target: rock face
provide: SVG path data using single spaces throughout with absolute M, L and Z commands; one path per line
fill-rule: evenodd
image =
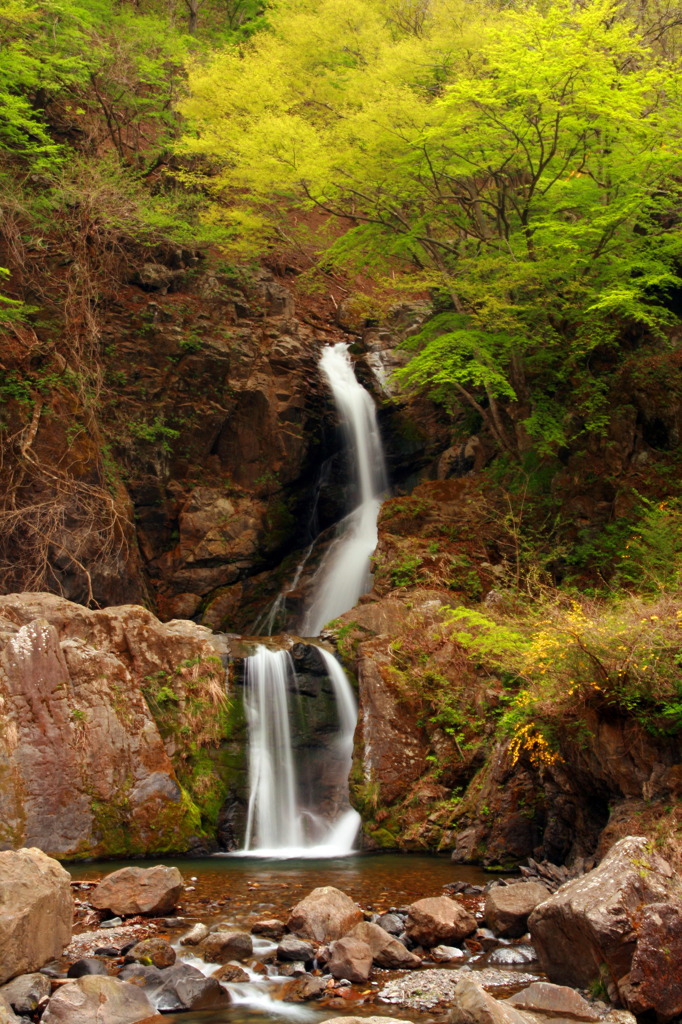
M 50 999 L 42 1019 L 43 1024 L 90 1024 L 100 1020 L 109 1024 L 133 1024 L 153 1015 L 155 1009 L 147 996 L 138 986 L 123 982 L 116 978 L 100 976 L 87 976 L 61 987 Z
M 37 970 L 49 961 L 59 956 L 71 939 L 73 912 L 73 903 L 70 890 L 70 875 L 57 862 L 36 848 L 0 853 L 0 983 L 19 975 Z
M 550 896 L 548 891 L 541 883 L 528 882 L 502 886 L 496 886 L 487 893 L 485 908 L 485 922 L 499 936 L 512 938 L 522 936 L 527 930 L 528 918 L 535 908 Z
M 459 942 L 476 930 L 477 926 L 475 918 L 459 904 L 447 897 L 433 897 L 417 901 L 409 906 L 406 931 L 410 939 L 426 948 L 454 942 Z
M 224 687 L 225 673 L 219 658 L 221 651 L 207 630 L 189 623 L 162 624 L 147 610 L 133 605 L 93 612 L 50 594 L 28 594 L 0 597 L 0 791 L 0 847 L 34 845 L 62 858 L 188 849 L 200 831 L 200 811 L 183 792 L 155 720 L 141 690 L 152 686 L 151 700 L 162 685 L 176 704 L 185 697 L 184 666 L 187 662 L 203 667 L 202 677 Z M 194 698 L 204 699 L 194 683 Z
M 315 940 L 321 943 L 327 943 L 343 937 L 364 917 L 362 909 L 348 896 L 334 887 L 326 886 L 315 889 L 294 907 L 288 921 L 288 927 L 290 931 Z
M 650 849 L 647 840 L 639 837 L 627 837 L 616 844 L 597 868 L 582 877 L 566 884 L 554 895 L 538 906 L 529 919 L 529 927 L 540 964 L 550 980 L 559 984 L 586 988 L 596 979 L 604 979 L 611 999 L 629 1004 L 629 977 L 638 941 L 639 929 L 644 928 L 640 964 L 648 960 L 646 952 L 660 927 L 664 932 L 664 924 L 656 925 L 656 911 L 647 918 L 643 917 L 649 905 L 667 903 L 680 894 L 680 884 L 668 863 Z M 651 985 L 644 983 L 644 1001 L 655 998 Z M 662 991 L 665 975 L 656 982 Z M 660 993 L 656 999 L 664 1000 Z
M 621 995 L 630 1010 L 638 1015 L 653 1011 L 660 1022 L 667 1022 L 682 1015 L 682 900 L 672 897 L 669 902 L 652 904 L 644 908 L 636 924 L 637 944 L 631 966 L 630 975 L 621 982 L 620 989 Z
M 107 876 L 93 891 L 90 896 L 90 901 L 94 907 L 111 911 L 114 915 L 157 914 L 167 913 L 174 910 L 183 887 L 183 879 L 178 869 L 159 865 L 148 869 L 133 867 L 123 868 Z

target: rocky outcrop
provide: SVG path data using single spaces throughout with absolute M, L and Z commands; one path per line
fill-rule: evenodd
M 158 865 L 150 868 L 128 867 L 119 870 L 109 875 L 99 883 L 90 895 L 90 903 L 96 908 L 111 911 L 114 915 L 157 914 L 169 913 L 175 908 L 184 884 L 182 876 L 177 868 Z
M 198 745 L 211 747 L 219 741 L 220 707 L 224 707 L 225 672 L 220 659 L 226 648 L 207 629 L 183 622 L 163 624 L 145 609 L 133 605 L 93 612 L 50 594 L 26 594 L 0 597 L 0 846 L 34 845 L 61 857 L 73 857 L 186 850 L 202 840 L 201 810 L 182 787 L 169 753 L 182 754 L 175 743 L 167 749 L 149 705 L 159 714 L 161 693 L 173 709 L 178 733 L 186 713 L 203 716 L 210 729 Z
M 37 970 L 49 961 L 61 955 L 71 938 L 73 911 L 73 902 L 70 890 L 70 875 L 54 860 L 37 849 L 0 852 L 0 983 L 19 975 Z
M 332 886 L 323 886 L 315 889 L 292 909 L 288 922 L 288 927 L 290 931 L 322 943 L 328 943 L 343 937 L 364 917 L 363 911 L 349 896 Z
M 664 903 L 654 903 L 644 908 L 637 923 L 637 945 L 633 956 L 629 977 L 622 980 L 619 987 L 624 1000 L 631 1011 L 638 1015 L 654 1012 L 659 1021 L 665 1022 L 678 1018 L 682 1013 L 682 973 L 679 968 L 682 961 L 682 900 L 677 896 Z
M 461 941 L 477 929 L 476 919 L 463 906 L 445 896 L 427 898 L 417 901 L 409 906 L 406 927 L 407 936 L 418 944 L 428 948 L 444 943 L 456 943 Z
M 649 960 L 653 932 L 657 936 L 654 942 L 662 943 L 665 930 L 663 919 L 658 924 L 656 911 L 644 917 L 647 906 L 668 903 L 682 893 L 680 881 L 667 862 L 650 849 L 646 838 L 629 837 L 618 842 L 597 868 L 580 878 L 566 884 L 559 891 L 537 907 L 529 919 L 529 929 L 542 968 L 552 982 L 586 988 L 596 980 L 605 984 L 612 1000 L 630 1005 L 631 970 L 641 937 L 640 966 Z M 648 1010 L 675 1005 L 679 994 L 679 982 L 673 971 L 657 975 L 656 990 L 644 979 L 649 973 L 640 968 L 635 974 L 635 989 L 641 985 L 641 995 L 632 995 L 633 1003 L 649 1001 Z M 662 1019 L 669 1019 L 662 1008 Z

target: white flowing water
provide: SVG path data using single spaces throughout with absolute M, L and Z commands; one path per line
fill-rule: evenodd
M 295 671 L 291 657 L 287 651 L 273 651 L 261 645 L 246 661 L 245 692 L 245 708 L 249 731 L 249 785 L 250 791 L 244 849 L 240 853 L 247 856 L 286 858 L 319 858 L 344 856 L 352 852 L 361 817 L 346 803 L 334 821 L 326 820 L 298 802 L 298 782 L 291 741 L 288 700 L 295 697 Z M 331 755 L 338 762 L 338 780 L 347 780 L 351 765 L 354 732 L 357 719 L 357 704 L 344 670 L 330 653 L 319 648 L 335 694 L 339 724 L 338 733 L 332 745 Z
M 304 635 L 316 636 L 327 622 L 353 607 L 371 585 L 370 558 L 377 544 L 377 519 L 383 493 L 387 485 L 383 453 L 374 404 L 370 396 L 355 378 L 347 344 L 341 343 L 323 350 L 320 367 L 331 388 L 354 469 L 354 484 L 358 503 L 339 525 L 336 536 L 325 555 L 315 576 L 312 599 L 305 615 L 301 630 Z

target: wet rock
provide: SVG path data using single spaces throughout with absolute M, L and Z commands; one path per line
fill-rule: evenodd
M 51 997 L 42 1018 L 42 1024 L 91 1024 L 95 1021 L 105 1024 L 133 1024 L 153 1015 L 154 1007 L 145 993 L 138 986 L 126 983 L 116 978 L 97 976 L 86 976 L 63 986 Z
M 364 918 L 363 910 L 348 896 L 331 885 L 315 889 L 294 907 L 288 921 L 289 931 L 325 943 L 339 939 L 347 933 Z
M 123 968 L 119 977 L 142 989 L 160 1012 L 180 1012 L 188 1010 L 200 1010 L 219 1009 L 230 1004 L 229 994 L 214 977 L 207 978 L 199 970 L 184 963 L 177 963 L 171 967 L 164 970 L 142 965 L 130 965 Z
M 293 935 L 286 935 L 279 944 L 277 950 L 277 958 L 282 961 L 302 961 L 304 962 L 312 960 L 315 952 L 313 946 L 308 942 Z
M 349 935 L 331 943 L 328 970 L 335 979 L 345 979 L 351 982 L 367 982 L 372 965 L 373 958 L 370 946 L 366 942 Z
M 32 973 L 17 977 L 12 981 L 0 988 L 0 995 L 12 1008 L 17 1014 L 33 1014 L 42 1000 L 48 998 L 51 992 L 51 983 L 47 977 L 39 973 Z
M 267 920 L 261 920 L 254 922 L 251 928 L 251 934 L 263 935 L 278 941 L 284 936 L 285 928 L 284 923 L 276 919 L 269 919 Z
M 405 924 L 403 917 L 395 913 L 386 913 L 378 917 L 376 924 L 392 935 L 397 937 L 403 933 Z
M 492 888 L 487 895 L 485 905 L 485 922 L 497 934 L 505 937 L 514 938 L 520 937 L 526 933 L 528 918 L 535 908 L 550 896 L 547 888 L 539 882 L 526 882 Z
M 523 972 L 519 970 L 512 970 L 491 966 L 475 970 L 475 979 L 488 991 L 500 991 L 507 993 L 510 989 L 528 985 L 541 979 L 538 973 Z M 467 966 L 461 969 L 468 972 Z
M 554 895 L 538 906 L 529 919 L 529 927 L 541 966 L 551 982 L 585 988 L 607 972 L 610 998 L 618 1000 L 617 984 L 629 974 L 637 940 L 636 927 L 645 906 L 656 903 L 668 903 L 679 891 L 679 882 L 668 863 L 649 849 L 649 842 L 643 837 L 627 837 L 615 844 L 597 868 L 582 877 L 567 883 Z
M 550 1016 L 568 1017 L 579 1021 L 592 1022 L 600 1020 L 600 1014 L 577 992 L 573 989 L 565 986 L 559 986 L 544 982 L 535 982 L 526 988 L 503 1001 L 522 1011 L 528 1011 Z
M 444 896 L 422 899 L 409 906 L 406 927 L 406 933 L 411 940 L 428 949 L 443 943 L 457 943 L 477 930 L 477 921 L 468 911 L 453 900 Z
M 288 977 L 300 976 L 306 974 L 306 963 L 301 961 L 284 962 L 278 971 L 282 975 Z
M 93 976 L 97 975 L 104 976 L 108 975 L 106 967 L 102 961 L 95 958 L 83 958 L 70 965 L 67 972 L 67 978 L 76 979 L 87 976 Z
M 94 951 L 94 956 L 102 956 L 112 958 L 116 958 L 120 956 L 121 952 L 118 948 L 111 946 L 99 946 Z
M 180 945 L 186 945 L 193 946 L 197 945 L 207 937 L 209 933 L 209 927 L 203 923 L 200 922 L 195 924 L 189 932 L 180 939 Z
M 419 966 L 421 962 L 419 957 L 407 950 L 405 946 L 375 923 L 361 922 L 349 933 L 349 937 L 354 937 L 367 944 L 371 951 L 374 963 L 378 966 L 390 969 L 411 969 Z
M 430 957 L 437 962 L 450 962 L 465 959 L 466 955 L 461 948 L 445 945 L 439 945 L 430 950 Z
M 211 962 L 224 963 L 232 959 L 244 960 L 253 955 L 253 943 L 251 937 L 248 933 L 217 930 L 209 934 L 199 947 L 203 956 Z
M 329 1019 L 335 1024 L 405 1024 L 404 1018 L 394 1018 L 387 1016 L 382 1016 L 376 1015 L 374 1016 L 361 1017 L 353 1016 L 337 1016 Z
M 250 979 L 248 973 L 241 967 L 236 964 L 228 963 L 217 970 L 212 977 L 223 983 L 240 983 L 249 982 Z
M 138 943 L 127 953 L 127 957 L 133 961 L 152 965 L 161 969 L 172 966 L 176 961 L 176 953 L 170 943 L 164 939 L 153 936 Z
M 673 898 L 670 902 L 652 904 L 644 909 L 637 927 L 637 944 L 628 978 L 623 979 L 619 987 L 621 996 L 629 1009 L 637 1015 L 654 1012 L 658 1021 L 665 1022 L 682 1015 L 682 900 Z
M 472 974 L 460 978 L 454 990 L 453 1008 L 448 1017 L 448 1024 L 529 1024 L 529 1019 L 508 1003 L 500 1001 L 490 995 L 474 978 Z
M 19 975 L 32 972 L 59 956 L 71 940 L 73 905 L 70 888 L 70 875 L 59 863 L 38 849 L 32 848 L 0 852 L 0 947 L 2 954 L 0 961 L 0 983 Z
M 110 910 L 113 914 L 124 915 L 147 914 L 151 915 L 167 913 L 175 908 L 183 889 L 183 878 L 177 868 L 158 865 L 150 868 L 127 867 L 114 872 L 103 879 L 90 896 L 90 902 L 96 908 Z

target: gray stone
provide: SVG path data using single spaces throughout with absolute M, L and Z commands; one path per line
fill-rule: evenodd
M 51 996 L 51 985 L 49 980 L 45 975 L 38 973 L 22 975 L 0 988 L 0 994 L 17 1014 L 31 1014 L 35 1012 L 41 1000 Z
M 83 958 L 70 965 L 67 972 L 67 977 L 71 979 L 76 979 L 82 977 L 96 975 L 107 976 L 108 974 L 105 964 L 101 960 L 94 958 Z
M 0 949 L 2 953 L 0 961 L 0 983 L 19 975 L 35 971 L 50 961 L 60 956 L 65 946 L 70 942 L 72 930 L 73 904 L 70 888 L 70 875 L 58 862 L 37 848 L 0 852 Z
M 430 957 L 437 962 L 450 962 L 465 959 L 466 955 L 461 948 L 445 945 L 440 945 L 430 949 Z
M 51 998 L 41 1020 L 41 1024 L 108 1024 L 133 1024 L 153 1015 L 154 1007 L 141 988 L 112 977 L 96 976 L 86 976 L 62 986 Z
M 180 939 L 180 944 L 193 946 L 197 945 L 207 937 L 209 933 L 209 928 L 204 923 L 196 923 L 189 932 Z
M 503 947 L 492 952 L 489 956 L 488 963 L 492 965 L 509 966 L 521 966 L 532 962 L 535 958 L 530 954 L 522 949 L 511 947 Z
M 403 918 L 395 913 L 387 913 L 378 917 L 376 924 L 392 935 L 396 937 L 402 934 L 405 926 Z
M 201 971 L 184 963 L 178 963 L 164 970 L 143 965 L 127 965 L 118 976 L 142 988 L 159 1012 L 180 1012 L 188 1010 L 202 1010 L 219 1009 L 230 1004 L 229 994 L 214 977 L 204 977 Z
M 302 961 L 304 962 L 312 960 L 315 954 L 313 946 L 305 940 L 293 935 L 286 935 L 282 939 L 277 948 L 277 958 L 282 961 Z

